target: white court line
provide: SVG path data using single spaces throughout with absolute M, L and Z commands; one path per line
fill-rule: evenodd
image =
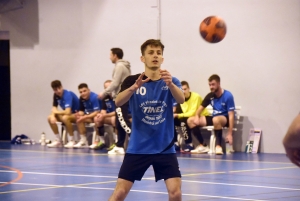
M 251 187 L 254 188 L 261 188 L 272 189 L 283 190 L 300 191 L 300 189 L 290 188 L 277 187 L 265 186 L 252 185 L 240 184 L 221 183 L 211 182 L 191 181 L 193 180 L 182 180 L 182 182 L 192 183 L 196 183 L 216 185 L 233 186 Z
M 71 155 L 75 155 L 92 156 L 108 156 L 108 154 L 106 153 L 85 153 L 67 152 L 57 152 L 46 150 L 42 151 L 26 150 L 20 150 L 4 149 L 0 149 L 0 151 L 16 152 L 20 152 L 25 153 L 23 152 L 36 153 L 41 153 L 46 154 L 44 153 L 53 154 L 65 154 L 61 156 Z M 177 156 L 178 159 L 187 160 L 207 160 L 212 161 L 210 160 L 218 161 L 233 162 L 237 162 L 242 163 L 240 162 L 249 163 L 261 163 L 280 164 L 293 164 L 290 162 L 278 162 L 260 161 L 251 161 L 235 160 L 231 160 L 212 158 L 189 158 Z M 113 155 L 113 157 L 121 157 L 125 155 L 123 155 Z
M 114 191 L 114 188 L 108 188 L 90 187 L 86 187 L 71 185 L 54 185 L 36 184 L 17 183 L 13 183 L 10 185 L 31 185 L 42 186 L 60 188 L 71 188 L 84 189 L 103 190 L 107 190 Z M 208 195 L 192 194 L 188 194 L 182 193 L 182 196 L 202 197 L 212 198 L 225 199 L 233 200 L 258 201 L 267 201 L 265 200 L 252 199 L 244 198 L 233 197 L 219 196 Z M 165 192 L 154 191 L 136 190 L 132 190 L 131 188 L 130 192 L 146 193 L 153 194 L 162 194 L 166 195 L 169 193 Z M 11 192 L 0 192 L 0 194 L 9 193 Z M 17 193 L 18 191 L 17 189 L 16 191 L 12 191 L 11 193 Z M 50 189 L 41 188 L 40 190 L 48 190 Z M 19 191 L 21 192 L 26 192 L 26 189 L 22 190 Z M 28 191 L 34 190 L 38 190 L 40 189 L 29 189 Z M 4 183 L 2 182 L 0 182 L 0 183 Z
M 86 177 L 101 178 L 111 178 L 116 179 L 119 177 L 113 176 L 103 176 L 91 175 L 87 175 L 71 174 L 65 174 L 53 173 L 49 173 L 33 172 L 24 172 L 22 171 L 23 174 L 29 174 L 44 175 L 60 176 L 66 176 L 81 177 Z M 15 171 L 1 170 L 0 171 L 1 172 L 17 173 Z
M 286 190 L 299 191 L 300 189 L 292 188 L 275 187 L 267 186 L 250 185 L 240 184 L 221 183 L 213 182 L 205 182 L 189 180 L 182 180 L 182 182 L 197 183 L 213 184 L 218 185 L 237 186 L 242 186 L 256 188 L 276 189 L 281 190 Z M 102 178 L 112 178 L 116 179 L 119 177 L 107 176 L 89 175 L 68 174 L 49 173 L 30 172 L 21 172 L 24 174 L 29 174 L 42 175 L 61 176 L 81 177 Z M 153 177 L 146 177 L 142 179 L 145 180 L 152 180 L 155 178 Z M 17 173 L 13 171 L 0 170 L 0 172 L 4 172 Z M 113 181 L 112 182 L 113 184 Z

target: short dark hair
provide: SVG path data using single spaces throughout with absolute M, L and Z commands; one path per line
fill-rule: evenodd
M 88 85 L 85 83 L 81 83 L 80 85 L 79 83 L 78 89 L 87 88 L 88 88 Z
M 160 47 L 161 47 L 163 53 L 164 49 L 164 46 L 160 40 L 158 39 L 150 39 L 146 41 L 141 45 L 141 52 L 143 56 L 147 47 L 147 46 L 151 45 L 149 46 Z
M 51 82 L 51 87 L 54 89 L 60 88 L 62 85 L 60 81 L 59 80 L 55 80 Z
M 216 74 L 214 74 L 210 76 L 208 80 L 210 82 L 214 80 L 220 83 L 220 77 Z
M 189 88 L 189 85 L 187 81 L 181 81 L 181 84 L 182 86 L 185 85 Z
M 119 48 L 111 48 L 111 50 L 112 54 L 117 55 L 118 59 L 122 59 L 124 55 L 123 50 Z

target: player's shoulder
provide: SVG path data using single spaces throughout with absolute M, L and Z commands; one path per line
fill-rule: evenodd
M 225 89 L 224 88 L 224 93 L 226 97 L 233 97 L 232 93 L 229 91 Z

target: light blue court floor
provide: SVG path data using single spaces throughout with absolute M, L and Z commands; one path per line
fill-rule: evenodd
M 86 149 L 79 149 L 49 148 L 39 145 L 11 145 L 5 142 L 0 142 L 0 201 L 52 201 L 56 200 L 63 201 L 107 201 L 114 189 L 118 172 L 124 156 L 109 156 L 103 151 L 97 151 Z M 235 153 L 221 156 L 202 154 L 178 154 L 178 158 L 182 175 L 182 201 L 190 201 L 207 200 L 211 201 L 230 200 L 267 200 L 290 201 L 300 201 L 300 169 L 291 163 L 284 154 L 257 154 Z M 144 176 L 143 180 L 135 183 L 126 200 L 131 201 L 168 201 L 168 195 L 163 181 L 155 182 L 152 167 L 150 167 Z

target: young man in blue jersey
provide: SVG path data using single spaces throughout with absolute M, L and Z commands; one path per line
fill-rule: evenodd
M 216 137 L 216 154 L 223 154 L 221 145 L 222 139 L 222 127 L 228 127 L 228 130 L 226 138 L 226 142 L 232 145 L 232 136 L 234 121 L 234 115 L 235 105 L 233 95 L 227 90 L 221 88 L 220 81 L 220 77 L 214 73 L 208 80 L 211 93 L 207 94 L 199 108 L 197 110 L 196 114 L 188 119 L 188 124 L 191 129 L 193 129 L 195 135 L 202 138 L 200 131 L 197 127 L 209 126 L 214 125 L 214 130 Z M 213 112 L 212 116 L 200 116 L 201 112 L 210 104 L 213 108 Z M 204 148 L 200 141 L 200 145 L 196 149 L 191 151 L 193 153 L 203 153 L 200 151 Z
M 56 81 L 51 82 L 51 86 L 54 92 L 53 101 L 53 105 L 51 113 L 48 117 L 48 121 L 51 128 L 56 138 L 52 143 L 47 145 L 49 147 L 60 147 L 62 146 L 62 142 L 58 129 L 56 122 L 62 122 L 65 124 L 68 134 L 69 132 L 70 138 L 73 138 L 73 129 L 72 122 L 76 121 L 75 113 L 78 112 L 79 108 L 79 100 L 78 98 L 72 91 L 64 90 L 60 81 L 58 80 L 54 80 Z M 57 109 L 59 105 L 62 110 Z
M 156 181 L 164 179 L 168 192 L 170 201 L 181 201 L 181 176 L 174 146 L 173 138 L 174 134 L 173 103 L 176 102 L 180 104 L 184 102 L 184 97 L 179 80 L 171 75 L 167 70 L 162 70 L 160 67 L 163 61 L 163 52 L 164 46 L 159 40 L 149 39 L 141 47 L 142 54 L 141 59 L 145 66 L 144 73 L 127 77 L 122 84 L 121 90 L 116 99 L 116 106 L 120 106 L 129 101 L 130 108 L 132 113 L 132 129 L 129 143 L 118 177 L 117 183 L 114 191 L 109 200 L 114 201 L 124 200 L 129 192 L 135 180 L 141 180 L 147 169 L 152 165 L 155 173 L 155 177 Z
M 91 92 L 86 83 L 81 83 L 78 87 L 78 88 L 80 95 L 80 108 L 78 113 L 76 113 L 76 122 L 80 136 L 80 141 L 76 144 L 75 145 L 74 141 L 69 141 L 67 145 L 64 146 L 67 148 L 87 148 L 88 144 L 86 136 L 86 132 L 85 123 L 90 123 L 94 122 L 94 118 L 98 113 L 101 109 L 101 102 L 98 98 L 98 97 L 97 93 Z
M 96 125 L 97 129 L 97 138 L 95 142 L 91 145 L 90 146 L 91 149 L 103 149 L 105 146 L 105 135 L 104 124 L 112 125 L 113 127 L 117 126 L 115 124 L 116 119 L 115 116 L 115 109 L 116 109 L 114 101 L 111 95 L 112 94 L 107 94 L 102 100 L 102 108 L 100 112 L 95 116 L 94 121 Z M 104 82 L 104 89 L 108 88 L 110 86 L 111 82 L 111 80 L 108 80 Z M 99 140 L 98 138 L 99 135 Z
M 113 72 L 112 81 L 109 87 L 105 89 L 102 93 L 100 93 L 98 97 L 102 99 L 108 95 L 109 94 L 113 95 L 112 96 L 114 100 L 115 99 L 125 78 L 131 74 L 130 64 L 128 61 L 124 60 L 123 59 L 124 54 L 122 49 L 120 48 L 112 48 L 110 52 L 110 58 L 111 62 L 115 64 L 115 66 Z M 129 121 L 128 110 L 128 104 L 125 104 L 120 107 L 116 108 L 116 128 L 118 132 L 118 139 L 117 143 L 108 148 L 109 151 L 108 154 L 123 154 L 125 153 L 124 148 L 124 144 L 126 137 L 127 134 L 130 134 L 131 130 L 130 128 L 131 126 L 131 122 Z

